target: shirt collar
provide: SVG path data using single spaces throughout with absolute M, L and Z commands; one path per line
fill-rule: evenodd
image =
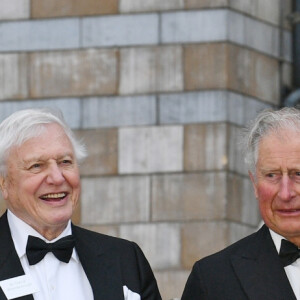
M 49 242 L 49 241 L 29 225 L 15 215 L 8 209 L 7 214 L 8 222 L 15 248 L 20 259 L 26 254 L 26 248 L 28 236 L 31 235 L 40 238 L 46 242 Z M 59 239 L 68 235 L 72 234 L 71 221 L 69 220 L 68 224 L 62 233 L 58 237 L 51 241 L 54 242 Z M 79 262 L 79 259 L 75 247 L 71 258 L 75 259 L 75 261 Z
M 281 240 L 283 239 L 287 239 L 277 233 L 273 231 L 270 229 L 269 228 L 270 233 L 276 248 L 277 252 L 279 253 L 281 245 Z

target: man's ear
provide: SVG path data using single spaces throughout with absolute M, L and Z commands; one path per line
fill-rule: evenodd
M 6 200 L 8 197 L 8 193 L 6 185 L 6 178 L 2 176 L 0 176 L 0 188 L 4 199 Z
M 254 175 L 249 171 L 248 173 L 252 183 L 256 199 L 257 197 L 258 199 L 257 184 L 256 179 Z

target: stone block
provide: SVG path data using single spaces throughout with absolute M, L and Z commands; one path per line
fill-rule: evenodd
M 85 160 L 80 166 L 80 172 L 82 176 L 91 175 L 98 175 L 113 174 L 117 174 L 118 170 L 117 166 L 118 152 L 118 134 L 117 129 L 92 129 L 88 130 L 80 130 L 76 132 L 77 134 L 85 144 L 88 152 L 88 156 Z
M 155 276 L 157 280 L 159 289 L 162 297 L 162 299 L 172 299 L 176 300 L 180 299 L 181 296 L 183 292 L 184 287 L 190 272 L 189 271 L 179 270 L 170 270 L 168 271 L 159 271 L 155 272 Z
M 95 47 L 114 46 L 154 44 L 158 43 L 158 14 L 151 14 L 141 15 L 135 14 L 137 15 L 120 15 L 100 17 L 93 17 L 82 19 L 82 43 L 83 47 Z
M 17 21 L 2 23 L 0 29 L 0 51 L 28 51 L 45 50 L 79 48 L 79 19 L 75 18 L 71 18 L 69 19 L 57 19 L 53 20 Z
M 185 124 L 207 122 L 219 122 L 226 121 L 227 117 L 226 111 L 227 99 L 227 91 L 201 91 L 199 92 L 195 92 L 171 94 L 159 95 L 159 120 L 160 124 Z
M 118 13 L 118 0 L 109 0 L 111 1 L 103 0 L 87 0 L 83 1 L 79 0 L 54 0 L 50 1 L 44 0 L 31 0 L 31 14 L 32 18 L 50 18 L 57 17 L 76 16 L 93 15 L 114 14 Z
M 91 225 L 87 226 L 83 225 L 84 226 L 80 225 L 86 229 L 96 232 L 106 235 L 117 237 L 119 236 L 119 230 L 118 226 L 108 225 Z
M 186 46 L 184 49 L 184 66 L 185 82 L 185 86 L 187 90 L 192 90 L 200 88 L 210 89 L 214 89 L 219 88 L 219 89 L 226 88 L 227 84 L 228 76 L 228 68 L 227 70 L 228 60 L 227 56 L 228 50 L 228 44 L 224 43 L 209 43 L 207 44 Z
M 262 54 L 235 46 L 231 46 L 229 57 L 228 84 L 231 89 L 241 92 L 265 101 L 269 103 L 277 105 L 279 101 L 280 92 L 279 83 L 279 68 L 278 61 L 275 59 Z
M 229 173 L 227 181 L 227 197 L 228 201 L 227 208 L 227 219 L 238 223 L 242 223 L 245 225 L 252 226 L 256 227 L 259 223 L 260 217 L 257 200 L 256 199 L 253 191 L 252 184 L 249 178 L 235 174 Z
M 188 9 L 196 9 L 209 8 L 220 7 L 224 7 L 228 6 L 228 0 L 185 0 L 185 7 Z
M 121 128 L 119 128 L 119 174 L 163 172 L 182 171 L 183 161 L 183 130 L 182 126 L 162 126 L 158 127 Z
M 232 42 L 236 43 L 240 45 L 245 46 L 263 53 L 276 57 L 280 57 L 279 49 L 279 36 L 280 36 L 278 28 L 269 24 L 265 23 L 243 15 L 239 13 L 232 11 L 228 13 L 228 35 L 227 39 Z
M 257 99 L 249 97 L 236 93 L 228 92 L 228 103 L 227 107 L 228 111 L 228 119 L 231 123 L 243 126 L 248 125 L 250 121 L 254 119 L 259 112 L 265 109 L 271 108 L 272 106 L 271 104 L 257 100 Z
M 155 270 L 163 270 L 167 268 L 178 268 L 180 265 L 180 228 L 179 224 L 170 224 L 164 223 L 152 224 L 120 225 L 120 237 L 136 242 L 140 246 L 148 260 L 151 266 Z
M 73 96 L 100 94 L 111 94 L 116 93 L 117 77 L 117 54 L 116 50 L 100 49 L 90 49 L 90 50 L 55 52 L 47 53 L 36 53 L 30 54 L 31 75 L 30 80 L 31 84 L 30 89 L 31 97 L 35 98 L 40 97 Z
M 204 257 L 214 253 L 222 249 L 228 245 L 228 225 L 224 222 L 202 222 L 200 223 L 188 223 L 183 225 L 182 234 L 182 258 L 181 260 L 184 268 L 190 270 L 196 261 Z
M 45 107 L 50 108 L 57 109 L 61 111 L 67 124 L 74 129 L 79 128 L 81 123 L 80 112 L 81 107 L 80 103 L 80 99 L 74 98 L 60 98 L 62 99 L 57 98 L 57 99 L 29 100 L 15 101 L 0 102 L 0 121 L 7 117 L 14 112 L 19 110 L 33 108 L 41 108 Z
M 258 229 L 255 227 L 251 227 L 243 224 L 233 223 L 229 223 L 229 244 L 231 244 L 253 233 Z
M 98 225 L 137 222 L 144 222 L 149 221 L 150 209 L 150 181 L 148 177 L 144 176 L 127 176 L 125 177 L 108 177 L 82 178 L 82 205 L 81 215 L 83 224 L 88 225 Z
M 213 170 L 226 170 L 228 162 L 227 145 L 227 140 L 228 136 L 227 131 L 227 126 L 223 123 L 218 123 L 216 124 L 198 124 L 185 126 L 184 133 L 184 170 L 189 171 L 206 170 L 204 171 Z
M 222 41 L 227 39 L 227 20 L 228 16 L 226 10 L 204 10 L 202 11 L 190 11 L 167 13 L 162 13 L 161 20 L 161 39 L 163 43 L 201 42 L 217 41 L 222 40 Z
M 166 46 L 162 47 L 152 47 L 130 48 L 125 48 L 120 51 L 120 94 L 150 93 L 151 92 L 163 92 L 180 91 L 183 89 L 182 54 L 182 49 L 178 46 Z
M 202 220 L 223 219 L 226 214 L 226 177 L 225 173 L 214 173 L 202 173 L 200 174 L 194 173 L 162 175 L 153 176 L 152 183 L 152 218 L 156 221 L 173 221 Z
M 30 0 L 0 0 L 0 8 L 1 6 L 0 15 L 0 20 L 19 19 L 25 19 L 29 18 L 30 12 Z
M 90 98 L 83 99 L 83 117 L 82 124 L 83 128 L 113 127 L 121 126 L 154 125 L 156 122 L 156 100 L 155 96 L 131 96 L 129 97 L 112 97 Z
M 273 104 L 278 104 L 279 98 L 279 68 L 277 60 L 266 55 L 237 46 L 228 44 L 219 43 L 210 45 L 204 44 L 185 47 L 185 66 L 184 68 L 186 81 L 185 82 L 185 89 L 190 90 L 200 89 L 227 88 L 266 101 Z M 214 53 L 212 58 L 209 53 Z
M 0 99 L 20 99 L 28 97 L 28 76 L 27 78 L 28 71 L 27 54 L 1 54 L 0 57 Z
M 144 1 L 136 0 L 120 0 L 119 9 L 121 13 L 138 12 L 160 11 L 168 10 L 181 9 L 184 7 L 184 0 L 163 0 L 165 1 L 157 0 L 142 0 Z
M 244 156 L 242 146 L 242 139 L 243 133 L 241 128 L 236 126 L 229 126 L 228 129 L 227 143 L 228 149 L 228 169 L 231 171 L 248 176 L 248 171 L 244 161 Z
M 280 0 L 242 0 L 244 1 L 236 0 L 230 0 L 229 3 L 230 7 L 234 9 L 250 15 L 255 18 L 260 19 L 264 21 L 269 22 L 275 25 L 280 25 L 280 16 L 279 12 L 281 7 Z M 283 2 L 287 2 L 289 1 L 285 1 Z

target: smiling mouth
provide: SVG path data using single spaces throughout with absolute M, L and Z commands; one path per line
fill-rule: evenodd
M 59 201 L 63 199 L 67 196 L 67 193 L 63 192 L 61 193 L 54 193 L 46 194 L 40 197 L 42 200 L 49 201 Z

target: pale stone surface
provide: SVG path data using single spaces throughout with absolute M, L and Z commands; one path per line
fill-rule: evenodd
M 223 170 L 227 168 L 228 161 L 227 152 L 227 141 L 228 137 L 227 132 L 227 126 L 221 122 L 216 124 L 198 124 L 185 126 L 184 133 L 185 138 L 184 143 L 184 168 L 186 171 L 209 170 Z
M 117 165 L 118 153 L 118 134 L 117 129 L 95 129 L 93 130 L 83 130 L 77 131 L 77 134 L 84 143 L 85 143 L 88 154 L 88 156 L 80 166 L 80 171 L 81 175 L 96 175 L 113 174 L 117 174 L 118 169 Z
M 108 177 L 82 178 L 82 213 L 82 222 L 87 225 L 112 224 L 134 222 L 144 222 L 149 221 L 150 199 L 150 181 L 148 177 L 144 176 Z
M 28 79 L 27 75 L 28 73 L 27 54 L 1 54 L 0 57 L 0 99 L 10 99 L 8 98 L 16 99 L 20 99 L 28 97 Z
M 182 54 L 182 49 L 178 46 L 165 46 L 161 47 L 151 47 L 131 48 L 121 49 L 120 56 L 120 94 L 144 93 L 155 92 L 163 92 L 180 91 L 183 89 Z
M 158 11 L 177 9 L 182 9 L 184 6 L 184 0 L 163 0 L 165 1 L 157 0 L 120 0 L 119 9 L 121 13 L 136 12 Z
M 232 46 L 230 50 L 229 65 L 230 71 L 228 72 L 229 78 L 229 87 L 233 89 L 268 102 L 272 104 L 278 104 L 280 95 L 279 90 L 279 67 L 278 62 L 275 58 L 271 58 L 265 55 L 234 46 Z
M 141 15 L 135 14 L 137 15 L 121 15 L 100 17 L 84 18 L 82 22 L 82 41 L 83 47 L 102 46 L 116 46 L 129 45 L 158 44 L 158 14 L 151 14 Z
M 229 0 L 229 3 L 230 7 L 240 11 L 248 14 L 256 18 L 278 25 L 280 24 L 280 0 L 242 0 L 244 1 L 236 0 Z M 286 0 L 282 2 L 289 2 L 289 0 Z
M 278 28 L 269 24 L 265 23 L 243 15 L 239 13 L 231 11 L 232 12 L 228 12 L 228 35 L 227 39 L 233 42 L 259 51 L 266 54 L 276 57 L 280 56 L 279 38 L 280 36 Z M 289 45 L 285 45 L 283 40 L 283 49 L 284 55 L 283 55 L 286 59 L 291 60 L 290 54 Z M 284 39 L 289 39 L 291 34 L 285 30 L 284 33 Z
M 182 174 L 160 175 L 154 176 L 152 180 L 152 218 L 156 221 L 174 221 L 179 220 L 183 221 L 192 220 L 204 220 L 221 219 L 225 217 L 226 213 L 226 177 L 225 173 L 202 173 L 200 174 Z
M 238 176 L 234 174 L 228 174 L 227 191 L 228 204 L 227 205 L 227 218 L 232 221 L 243 224 L 247 224 L 251 226 L 257 226 L 260 220 L 260 216 L 258 208 L 258 204 L 253 191 L 252 184 L 249 178 L 245 177 Z
M 83 117 L 82 124 L 83 128 L 111 127 L 122 126 L 150 125 L 154 125 L 156 121 L 156 100 L 155 96 L 132 96 L 128 97 L 113 97 L 91 98 L 82 99 L 84 103 L 83 110 Z
M 179 224 L 157 223 L 159 224 L 147 224 L 125 225 L 120 225 L 120 237 L 136 242 L 141 248 L 145 254 L 150 263 L 151 267 L 156 270 L 163 270 L 167 268 L 175 268 L 180 266 L 180 228 Z
M 0 0 L 0 8 L 1 6 L 0 13 L 0 20 L 17 19 L 25 19 L 29 18 L 30 14 L 30 0 Z
M 37 21 L 23 21 L 2 23 L 0 29 L 0 51 L 28 51 L 41 50 L 62 49 L 79 48 L 79 19 L 75 18 L 70 19 L 61 19 Z
M 157 280 L 159 289 L 162 297 L 162 299 L 168 300 L 171 299 L 180 299 L 181 296 L 183 292 L 184 287 L 190 272 L 188 271 L 175 270 L 171 270 L 169 271 L 159 271 L 155 272 L 155 276 Z
M 244 161 L 244 158 L 242 146 L 242 130 L 240 127 L 234 126 L 229 126 L 228 129 L 227 145 L 228 147 L 228 170 L 242 174 L 246 176 L 248 176 L 248 171 Z
M 55 99 L 31 100 L 14 101 L 0 102 L 0 121 L 7 117 L 14 112 L 18 110 L 34 108 L 44 108 L 44 107 L 56 109 L 61 111 L 67 124 L 74 129 L 79 128 L 81 123 L 80 110 L 80 99 L 72 98 L 64 98 L 60 99 L 59 98 Z
M 159 119 L 161 124 L 183 124 L 205 122 L 213 122 L 226 121 L 227 117 L 226 110 L 227 100 L 227 91 L 201 91 L 199 92 L 182 93 L 159 95 Z
M 260 53 L 237 46 L 229 44 L 218 43 L 209 45 L 205 44 L 189 46 L 185 48 L 185 86 L 187 90 L 222 88 L 226 88 L 261 99 L 273 104 L 278 104 L 279 98 L 279 68 L 278 61 L 274 58 L 269 57 Z
M 31 58 L 31 76 L 30 81 L 31 85 L 30 89 L 31 97 L 69 96 L 73 96 L 100 94 L 110 94 L 116 92 L 117 78 L 117 57 L 116 50 L 100 49 L 89 49 L 89 50 L 42 53 L 36 53 L 30 54 Z
M 187 223 L 183 225 L 182 234 L 182 264 L 184 268 L 190 270 L 195 262 L 201 258 L 214 253 L 228 245 L 228 225 L 224 222 L 202 222 L 200 223 Z
M 46 18 L 55 17 L 74 16 L 95 15 L 110 14 L 114 14 L 118 12 L 118 0 L 87 0 L 83 1 L 79 0 L 50 0 L 52 1 L 44 0 L 31 0 L 31 12 L 32 18 Z
M 112 236 L 117 237 L 119 236 L 119 230 L 118 226 L 106 225 L 96 225 L 84 226 L 84 223 L 83 226 L 81 225 L 83 227 L 89 230 L 103 234 Z
M 226 10 L 205 10 L 201 11 L 190 11 L 167 13 L 163 13 L 161 19 L 162 37 L 161 38 L 163 43 L 199 42 L 204 42 L 220 40 L 225 40 L 227 37 L 227 20 L 228 16 Z
M 228 68 L 227 70 L 228 60 L 227 54 L 228 52 L 228 44 L 224 43 L 208 43 L 210 44 L 194 45 L 186 46 L 184 49 L 184 66 L 185 82 L 185 86 L 187 90 L 192 90 L 201 88 L 210 89 L 222 88 L 226 88 L 227 84 L 228 76 Z
M 271 108 L 272 106 L 271 104 L 257 100 L 257 99 L 241 95 L 236 93 L 228 92 L 228 103 L 227 107 L 228 111 L 228 119 L 231 123 L 244 126 L 249 124 L 250 121 L 254 119 L 259 112 L 265 109 Z
M 210 8 L 217 7 L 226 7 L 228 4 L 228 0 L 185 0 L 185 7 L 189 9 Z
M 255 225 L 255 227 L 250 227 L 246 225 L 242 224 L 234 223 L 230 222 L 229 225 L 229 244 L 231 244 L 253 233 L 258 229 Z
M 177 171 L 182 171 L 183 161 L 183 130 L 182 126 L 162 126 L 158 127 L 125 128 L 119 128 L 119 174 L 138 173 L 166 172 Z

